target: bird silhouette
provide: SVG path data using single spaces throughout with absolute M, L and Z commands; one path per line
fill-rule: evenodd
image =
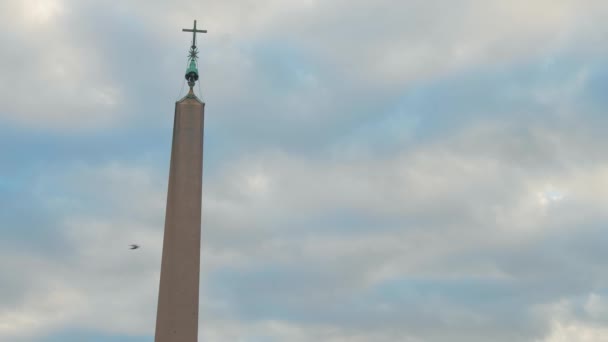
M 131 250 L 134 250 L 139 248 L 139 245 L 133 244 L 131 244 L 130 247 Z

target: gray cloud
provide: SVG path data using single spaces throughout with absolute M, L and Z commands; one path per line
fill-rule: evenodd
M 588 183 L 604 166 L 600 162 L 581 175 L 570 167 L 558 169 L 533 167 L 524 160 L 515 164 L 509 153 L 498 153 L 513 145 L 509 139 L 500 137 L 494 126 L 480 126 L 471 130 L 479 133 L 457 135 L 412 152 L 386 160 L 332 161 L 304 159 L 287 155 L 262 153 L 231 164 L 221 173 L 206 181 L 202 299 L 204 318 L 216 313 L 234 324 L 277 321 L 292 327 L 295 338 L 370 338 L 389 339 L 393 337 L 438 341 L 450 336 L 463 340 L 504 339 L 534 340 L 551 325 L 548 317 L 538 317 L 536 309 L 567 298 L 589 295 L 606 284 L 601 274 L 603 250 L 598 229 L 604 218 L 601 206 L 589 206 L 597 194 L 589 193 Z M 48 306 L 39 307 L 26 303 L 28 317 L 41 317 L 61 303 L 72 303 L 61 320 L 41 326 L 41 334 L 68 324 L 109 332 L 143 334 L 152 327 L 162 222 L 163 177 L 151 169 L 116 164 L 74 167 L 63 177 L 41 178 L 41 189 L 59 178 L 73 198 L 72 186 L 83 200 L 95 194 L 95 202 L 85 206 L 101 208 L 96 212 L 71 213 L 72 203 L 55 198 L 56 205 L 65 212 L 62 235 L 70 246 L 69 255 L 31 267 L 32 271 L 44 267 L 48 271 L 36 275 L 37 282 L 54 284 L 56 290 L 28 289 L 28 297 Z M 328 214 L 342 215 L 342 207 L 355 219 L 367 217 L 368 223 L 357 231 L 331 224 Z M 552 156 L 539 148 L 552 142 L 547 136 L 531 129 L 527 145 L 540 156 Z M 547 179 L 565 196 L 563 200 L 539 198 Z M 144 241 L 144 254 L 129 254 L 124 247 L 133 240 Z M 485 144 L 482 150 L 471 149 L 466 141 L 472 136 Z M 222 325 L 204 321 L 207 328 L 222 336 Z M 587 147 L 567 141 L 571 149 L 581 151 Z M 277 338 L 285 332 L 263 332 Z M 563 161 L 574 157 L 557 153 Z M 324 325 L 334 333 L 322 333 Z M 587 221 L 597 222 L 592 225 L 580 225 Z M 28 260 L 23 256 L 13 255 L 19 260 Z M 112 314 L 117 310 L 126 316 Z
M 203 90 L 208 102 L 206 149 L 214 162 L 205 164 L 201 340 L 336 341 L 594 341 L 605 334 L 606 280 L 604 276 L 605 144 L 598 93 L 603 49 L 592 45 L 606 28 L 594 19 L 607 10 L 601 1 L 541 3 L 460 1 L 448 11 L 434 2 L 327 2 L 229 1 L 215 3 L 180 1 L 170 4 L 132 1 L 113 6 L 96 2 L 47 1 L 1 4 L 0 37 L 11 49 L 1 50 L 0 119 L 28 134 L 28 129 L 77 134 L 113 129 L 121 133 L 115 139 L 127 142 L 130 130 L 140 145 L 111 159 L 106 153 L 97 160 L 90 154 L 107 146 L 99 135 L 85 149 L 66 148 L 61 160 L 44 159 L 44 163 L 21 161 L 0 179 L 3 233 L 0 255 L 0 339 L 32 341 L 69 328 L 127 335 L 149 335 L 153 332 L 168 158 L 150 138 L 141 138 L 141 131 L 169 130 L 174 85 L 177 93 L 187 38 L 178 31 L 197 13 L 211 32 L 202 45 Z M 31 173 L 27 190 L 16 181 L 23 170 Z M 125 248 L 135 240 L 144 246 L 136 254 Z M 34 160 L 40 144 L 25 145 Z M 32 79 L 43 85 L 32 100 Z M 74 143 L 69 137 L 51 151 Z

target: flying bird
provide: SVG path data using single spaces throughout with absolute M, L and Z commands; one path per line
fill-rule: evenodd
M 131 250 L 134 250 L 139 248 L 139 245 L 133 244 L 131 244 L 130 247 Z

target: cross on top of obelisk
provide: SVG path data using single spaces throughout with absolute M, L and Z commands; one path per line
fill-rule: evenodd
M 192 44 L 192 48 L 196 48 L 196 33 L 207 33 L 207 30 L 197 30 L 197 22 L 198 21 L 194 20 L 194 24 L 193 29 L 182 29 L 183 32 L 192 32 L 193 34 Z
M 196 64 L 196 60 L 198 57 L 198 50 L 196 46 L 196 33 L 207 33 L 207 30 L 197 30 L 196 26 L 197 22 L 195 19 L 193 29 L 182 29 L 183 32 L 193 32 L 192 45 L 189 52 L 189 66 L 186 72 L 185 77 L 190 87 L 190 91 L 188 96 L 194 96 L 193 92 L 193 88 L 195 84 L 199 77 L 198 73 L 198 69 Z

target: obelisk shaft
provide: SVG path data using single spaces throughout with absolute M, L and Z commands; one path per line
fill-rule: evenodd
M 200 255 L 201 229 L 203 132 L 204 122 L 204 103 L 192 96 L 184 99 L 176 103 L 166 213 L 159 292 L 155 338 L 155 342 L 197 342 L 198 325 Z

